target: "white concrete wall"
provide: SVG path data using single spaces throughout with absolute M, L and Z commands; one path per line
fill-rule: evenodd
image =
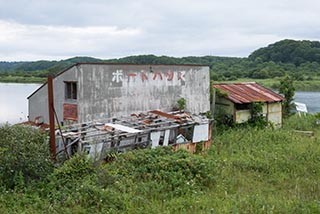
M 195 113 L 206 112 L 210 110 L 209 93 L 210 78 L 208 66 L 156 65 L 151 67 L 148 65 L 122 65 L 100 64 L 81 64 L 71 68 L 54 78 L 53 84 L 54 90 L 54 102 L 59 121 L 63 121 L 63 104 L 78 104 L 78 122 L 83 122 L 101 118 L 112 117 L 127 116 L 134 112 L 149 111 L 149 110 L 158 109 L 165 111 L 171 111 L 177 105 L 177 101 L 181 98 L 186 98 L 186 110 Z M 49 121 L 48 112 L 47 85 L 45 85 L 29 98 L 29 115 L 31 121 L 37 116 L 43 116 L 46 123 Z M 77 102 L 65 100 L 65 85 L 64 81 L 77 81 Z
M 280 102 L 276 103 L 269 103 L 268 106 L 268 122 L 274 123 L 273 124 L 277 127 L 281 127 L 282 125 L 282 106 Z
M 246 122 L 251 118 L 251 114 L 249 110 L 236 110 L 236 117 L 235 119 L 236 123 L 242 123 Z
M 44 85 L 43 85 L 41 89 L 40 89 L 32 96 L 28 99 L 28 116 L 30 121 L 34 121 L 35 117 L 40 116 L 41 116 L 44 118 L 44 122 L 47 123 L 48 123 L 49 119 L 48 110 L 48 101 L 47 97 L 48 95 L 47 88 L 47 84 L 46 84 Z
M 66 101 L 65 98 L 65 88 L 64 81 L 77 81 L 77 71 L 76 67 L 72 67 L 72 68 L 58 76 L 53 79 L 54 97 L 54 102 L 55 110 L 57 114 L 59 121 L 63 121 L 63 104 L 66 103 L 70 103 L 70 101 Z M 29 121 L 33 121 L 35 117 L 40 116 L 44 117 L 44 122 L 47 123 L 49 122 L 48 105 L 48 97 L 47 84 L 45 84 L 34 94 L 30 97 L 29 98 L 29 104 L 28 108 L 29 114 Z
M 186 99 L 186 110 L 195 113 L 205 112 L 210 110 L 209 95 L 209 84 L 210 80 L 209 73 L 209 68 L 206 66 L 184 66 L 160 65 L 151 67 L 146 65 L 130 65 L 82 64 L 79 68 L 78 84 L 79 84 L 78 104 L 79 108 L 79 118 L 80 122 L 107 117 L 116 117 L 128 115 L 134 112 L 138 112 L 159 109 L 165 111 L 171 111 L 181 97 Z

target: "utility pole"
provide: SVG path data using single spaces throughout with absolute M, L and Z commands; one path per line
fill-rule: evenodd
M 48 104 L 49 116 L 50 134 L 50 146 L 52 157 L 53 160 L 56 161 L 56 150 L 55 133 L 55 129 L 54 110 L 54 106 L 53 87 L 53 79 L 52 75 L 48 75 Z

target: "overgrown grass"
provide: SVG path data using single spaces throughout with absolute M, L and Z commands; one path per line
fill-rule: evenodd
M 219 133 L 215 133 L 214 145 L 210 151 L 203 155 L 191 155 L 183 151 L 174 152 L 169 148 L 163 148 L 140 150 L 118 155 L 112 163 L 106 164 L 94 164 L 83 156 L 76 156 L 55 169 L 52 173 L 48 173 L 47 181 L 41 181 L 16 189 L 0 188 L 0 213 L 7 213 L 318 213 L 320 209 L 320 140 L 319 126 L 315 122 L 318 117 L 310 115 L 305 118 L 299 117 L 292 117 L 285 121 L 283 129 L 258 129 L 250 127 L 235 128 Z M 295 133 L 293 129 L 315 131 L 315 136 L 311 137 Z
M 259 130 L 252 128 L 246 129 L 230 130 L 217 137 L 215 147 L 215 153 L 218 159 L 218 167 L 220 171 L 217 182 L 218 183 L 216 193 L 218 193 L 217 198 L 224 198 L 225 204 L 220 208 L 225 210 L 229 206 L 229 211 L 234 209 L 241 213 L 260 213 L 264 212 L 291 213 L 307 211 L 312 213 L 320 209 L 320 166 L 320 148 L 318 139 L 300 135 L 295 133 L 290 130 Z

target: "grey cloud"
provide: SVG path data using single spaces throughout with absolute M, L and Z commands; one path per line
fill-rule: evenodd
M 197 55 L 208 55 L 247 56 L 255 49 L 285 38 L 302 39 L 319 39 L 320 20 L 320 4 L 315 0 L 294 1 L 282 0 L 259 1 L 255 0 L 227 0 L 223 1 L 213 0 L 171 0 L 155 1 L 137 0 L 133 1 L 123 0 L 116 1 L 108 0 L 15 0 L 6 1 L 0 0 L 0 29 L 2 33 L 0 37 L 0 60 L 19 60 L 45 57 L 50 58 L 70 57 L 76 55 L 89 55 L 99 57 L 119 57 L 134 54 L 151 54 L 176 56 Z

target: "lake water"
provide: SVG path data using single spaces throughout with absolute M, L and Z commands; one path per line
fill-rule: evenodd
M 306 104 L 308 112 L 311 113 L 313 113 L 320 112 L 320 92 L 295 92 L 294 101 L 296 102 L 300 102 Z
M 0 123 L 8 122 L 12 124 L 28 120 L 27 119 L 28 113 L 28 104 L 27 97 L 41 85 L 39 84 L 30 84 L 10 83 L 0 83 Z
M 0 83 L 0 123 L 8 122 L 12 124 L 28 120 L 27 119 L 28 111 L 28 106 L 27 97 L 41 85 L 39 84 L 31 84 L 9 83 Z M 320 92 L 295 92 L 295 101 L 298 102 L 305 103 L 310 113 L 320 112 Z

